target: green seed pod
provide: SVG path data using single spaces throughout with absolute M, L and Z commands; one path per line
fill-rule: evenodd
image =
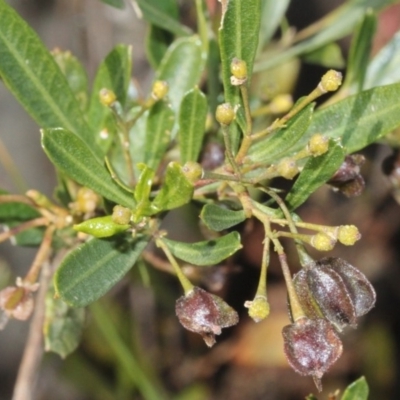
M 168 82 L 160 80 L 156 80 L 153 84 L 152 89 L 152 97 L 157 100 L 160 100 L 164 98 L 167 94 L 169 90 Z
M 312 236 L 310 242 L 311 245 L 316 249 L 320 251 L 329 251 L 333 249 L 336 243 L 336 240 L 330 236 L 324 233 L 320 232 L 318 232 L 318 233 Z
M 278 164 L 276 168 L 279 175 L 286 179 L 292 180 L 299 172 L 299 169 L 294 159 L 286 158 L 281 160 Z
M 125 231 L 130 228 L 129 224 L 122 225 L 118 224 L 113 221 L 112 216 L 104 216 L 90 219 L 82 222 L 82 223 L 74 225 L 73 228 L 74 230 L 88 234 L 98 238 L 110 237 L 116 235 Z
M 199 163 L 191 161 L 187 161 L 182 168 L 183 173 L 190 182 L 194 183 L 203 176 L 203 169 Z
M 112 221 L 120 225 L 125 225 L 129 224 L 132 214 L 131 210 L 120 205 L 116 205 L 113 209 L 112 217 Z
M 320 86 L 321 89 L 325 92 L 331 91 L 335 91 L 338 89 L 342 82 L 342 75 L 340 72 L 333 70 L 329 70 L 329 71 L 325 73 L 321 79 Z
M 99 93 L 99 98 L 101 103 L 106 106 L 108 107 L 112 105 L 116 100 L 116 96 L 114 92 L 106 88 L 102 88 Z
M 319 134 L 314 134 L 310 139 L 308 143 L 308 149 L 311 155 L 315 157 L 323 154 L 327 152 L 329 148 L 329 138 L 323 135 Z
M 352 245 L 358 240 L 362 237 L 356 226 L 352 225 L 344 225 L 339 227 L 338 234 L 338 238 L 339 242 L 347 246 L 351 246 Z
M 227 126 L 231 124 L 235 117 L 235 112 L 232 106 L 228 103 L 223 103 L 217 107 L 215 116 L 217 121 L 218 122 L 222 125 L 223 125 Z

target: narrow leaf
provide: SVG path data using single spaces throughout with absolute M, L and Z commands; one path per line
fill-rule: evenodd
M 4 0 L 0 0 L 0 75 L 5 84 L 17 99 L 42 128 L 48 128 L 61 127 L 70 131 L 77 135 L 96 152 L 97 147 L 93 142 L 91 131 L 85 122 L 78 103 L 65 78 L 54 59 L 36 34 L 26 23 Z
M 343 147 L 331 140 L 329 144 L 329 149 L 327 153 L 317 157 L 310 157 L 289 193 L 286 198 L 286 202 L 290 207 L 291 209 L 295 209 L 305 202 L 312 193 L 329 179 L 337 170 L 343 162 L 345 154 Z
M 225 101 L 230 103 L 233 106 L 242 104 L 239 88 L 230 84 L 230 65 L 234 57 L 244 60 L 247 64 L 248 76 L 248 84 L 250 84 L 254 60 L 257 49 L 260 24 L 260 19 L 261 11 L 260 0 L 249 0 L 245 1 L 237 0 L 229 0 L 227 3 L 227 11 L 223 14 L 219 31 L 219 37 L 222 71 L 222 79 L 224 87 Z M 240 128 L 245 130 L 245 122 L 242 106 L 238 113 L 237 118 Z M 234 133 L 235 137 L 231 137 L 235 147 L 237 146 L 239 131 L 236 129 Z
M 100 102 L 99 93 L 101 89 L 105 88 L 114 92 L 121 105 L 125 105 L 128 88 L 131 76 L 132 62 L 132 46 L 118 45 L 111 51 L 100 65 L 97 71 L 93 85 L 88 112 L 88 120 L 96 135 L 96 140 L 100 139 L 100 132 L 106 127 L 106 123 L 111 114 L 110 109 Z
M 227 208 L 221 207 L 214 204 L 206 204 L 203 208 L 201 212 L 200 217 L 206 226 L 210 229 L 218 232 L 229 228 L 235 226 L 246 219 L 245 214 L 243 210 L 234 211 Z
M 152 206 L 154 212 L 158 212 L 166 210 L 170 210 L 181 206 L 188 203 L 192 199 L 194 187 L 192 183 L 188 179 L 184 173 L 181 166 L 175 162 L 170 162 L 168 165 L 164 181 L 161 189 L 153 201 Z
M 173 38 L 171 34 L 163 29 L 156 26 L 152 24 L 150 24 L 147 30 L 145 44 L 146 55 L 149 62 L 154 69 L 158 68 Z
M 207 101 L 205 95 L 196 87 L 187 93 L 184 97 L 181 104 L 179 115 L 179 133 L 180 157 L 182 164 L 186 163 L 188 161 L 197 161 L 201 148 L 204 136 L 207 113 Z
M 82 185 L 90 188 L 102 196 L 117 203 L 131 208 L 135 206 L 135 202 L 132 196 L 123 190 L 111 177 L 104 165 L 102 165 L 85 144 L 79 138 L 67 131 L 62 129 L 47 129 L 42 131 L 42 146 L 49 158 L 59 170 Z
M 204 66 L 205 60 L 202 54 L 202 44 L 200 39 L 196 36 L 185 38 L 181 38 L 175 41 L 169 48 L 163 59 L 157 72 L 157 79 L 164 80 L 168 82 L 170 89 L 168 96 L 173 109 L 177 114 L 184 94 L 199 83 Z
M 346 72 L 345 81 L 343 84 L 344 87 L 355 85 L 355 86 L 359 92 L 363 87 L 364 81 L 373 40 L 375 34 L 377 23 L 377 17 L 372 9 L 368 9 L 366 12 L 364 17 L 358 26 L 353 37 L 350 49 Z
M 242 247 L 240 240 L 240 235 L 236 232 L 232 232 L 217 239 L 189 244 L 175 241 L 168 239 L 163 239 L 174 255 L 184 261 L 195 265 L 204 266 L 211 266 L 220 262 L 233 254 Z
M 400 126 L 400 104 L 398 100 L 400 95 L 400 83 L 374 88 L 349 97 L 321 110 L 317 110 L 308 129 L 302 137 L 292 149 L 293 152 L 298 151 L 304 147 L 312 135 L 316 133 L 322 133 L 331 138 L 340 138 L 347 154 L 354 152 L 363 148 L 377 140 Z
M 287 126 L 270 135 L 256 143 L 251 148 L 249 154 L 253 162 L 271 163 L 275 162 L 281 158 L 289 155 L 291 149 L 299 140 L 303 136 L 310 124 L 312 119 L 315 104 L 310 104 L 296 115 L 288 122 Z
M 170 32 L 178 36 L 187 36 L 191 34 L 191 29 L 179 23 L 176 18 L 171 17 L 170 13 L 165 10 L 165 7 L 163 7 L 163 3 L 168 3 L 164 0 L 161 2 L 158 0 L 136 0 L 137 5 L 138 5 L 143 13 L 145 19 L 153 24 Z
M 301 58 L 308 63 L 315 64 L 329 68 L 342 69 L 346 66 L 342 53 L 341 49 L 339 45 L 335 43 L 330 43 L 324 46 L 306 54 Z
M 104 3 L 111 6 L 116 8 L 123 9 L 125 7 L 124 0 L 100 0 Z
M 134 239 L 123 237 L 109 239 L 93 239 L 83 244 L 74 250 L 65 257 L 55 275 L 55 284 L 56 294 L 69 305 L 76 307 L 83 307 L 98 299 L 103 295 L 123 277 L 133 266 L 149 240 L 142 238 Z
M 166 151 L 171 139 L 171 133 L 175 120 L 175 115 L 169 104 L 164 101 L 160 101 L 154 105 L 150 111 L 147 121 L 146 131 L 144 163 L 150 168 L 156 170 Z
M 12 222 L 17 221 L 25 221 L 33 219 L 42 215 L 35 209 L 27 204 L 15 202 L 11 202 L 1 203 L 0 201 L 0 223 Z M 7 191 L 0 189 L 0 197 L 3 193 L 4 195 L 9 194 Z
M 74 351 L 79 344 L 84 324 L 85 316 L 85 310 L 82 308 L 72 308 L 60 299 L 54 298 L 54 290 L 53 288 L 46 294 L 45 313 L 45 320 L 43 326 L 43 331 L 46 351 L 50 351 L 58 354 L 62 358 L 64 358 Z
M 366 380 L 365 377 L 362 377 L 357 380 L 348 386 L 342 396 L 341 400 L 368 400 L 369 390 L 369 388 Z
M 391 84 L 400 81 L 400 68 L 397 67 L 400 65 L 400 31 L 398 31 L 392 38 L 379 52 L 373 59 L 368 67 L 364 84 L 365 89 Z

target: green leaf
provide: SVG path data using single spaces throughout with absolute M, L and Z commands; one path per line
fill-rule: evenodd
M 215 231 L 221 231 L 229 228 L 235 226 L 246 219 L 244 211 L 242 210 L 235 211 L 230 209 L 218 206 L 214 204 L 206 204 L 203 208 L 200 215 L 201 219 L 208 228 Z
M 102 2 L 113 7 L 121 9 L 125 8 L 125 5 L 124 0 L 101 0 L 101 2 Z
M 322 132 L 323 134 L 332 138 L 340 138 L 343 145 L 346 149 L 347 154 L 354 152 L 363 148 L 389 133 L 400 125 L 400 104 L 398 100 L 400 95 L 400 83 L 374 88 L 349 97 L 330 106 L 316 112 L 314 117 L 306 133 L 295 147 L 297 151 L 302 148 L 313 134 Z
M 167 167 L 165 178 L 161 189 L 153 201 L 151 206 L 155 212 L 152 213 L 177 208 L 187 203 L 192 199 L 194 187 L 183 172 L 181 165 L 175 162 L 170 162 Z
M 350 49 L 346 72 L 345 81 L 342 87 L 346 87 L 354 85 L 358 91 L 362 90 L 363 86 L 372 44 L 375 34 L 377 23 L 377 18 L 372 9 L 368 9 L 366 12 L 364 17 L 357 27 L 357 28 L 353 37 Z
M 241 104 L 242 106 L 237 114 L 237 120 L 241 129 L 245 131 L 245 121 L 243 111 L 243 105 L 238 87 L 231 85 L 230 80 L 231 73 L 230 66 L 234 57 L 244 60 L 247 64 L 248 76 L 248 84 L 250 84 L 254 60 L 257 49 L 260 24 L 260 19 L 261 11 L 260 0 L 249 0 L 245 1 L 237 0 L 229 0 L 227 3 L 227 9 L 222 18 L 221 25 L 219 31 L 219 38 L 221 59 L 222 77 L 224 88 L 225 102 L 229 103 L 233 106 Z M 235 123 L 231 132 L 233 147 L 235 152 L 239 139 L 239 132 L 237 128 Z
M 138 168 L 141 172 L 140 177 L 139 175 L 137 186 L 136 184 L 134 195 L 137 205 L 134 210 L 134 221 L 138 221 L 141 216 L 146 215 L 151 215 L 151 210 L 150 199 L 149 199 L 153 182 L 155 171 L 151 169 L 144 164 L 139 164 Z
M 108 199 L 129 208 L 133 208 L 135 204 L 133 197 L 122 189 L 111 177 L 104 165 L 102 165 L 85 144 L 78 137 L 63 129 L 46 129 L 42 131 L 42 146 L 49 158 L 58 169 L 62 172 L 82 185 L 91 189 Z
M 126 102 L 128 87 L 131 79 L 132 61 L 132 46 L 118 45 L 111 51 L 100 65 L 98 69 L 94 80 L 93 87 L 88 110 L 88 121 L 92 127 L 95 133 L 97 142 L 101 141 L 100 132 L 109 125 L 109 119 L 112 118 L 111 111 L 109 108 L 100 102 L 99 93 L 101 89 L 105 88 L 114 92 L 119 102 L 124 106 Z
M 152 107 L 148 116 L 146 130 L 144 162 L 149 167 L 155 170 L 157 169 L 160 162 L 164 156 L 171 139 L 171 133 L 175 120 L 175 115 L 169 104 L 164 101 L 159 101 Z
M 236 232 L 231 232 L 231 233 L 216 239 L 189 244 L 187 243 L 179 242 L 164 238 L 163 239 L 173 254 L 180 259 L 191 264 L 202 266 L 211 266 L 217 264 L 233 254 L 238 250 L 242 248 L 240 241 L 240 235 Z
M 169 7 L 173 2 L 165 0 L 161 1 L 157 0 L 136 0 L 137 5 L 138 5 L 143 13 L 144 19 L 159 27 L 164 29 L 178 36 L 189 36 L 192 32 L 189 28 L 179 23 L 176 18 L 171 17 L 171 12 Z M 166 9 L 166 4 L 168 4 L 168 9 Z
M 287 156 L 291 153 L 291 148 L 298 143 L 299 139 L 303 136 L 310 124 L 312 119 L 315 104 L 310 104 L 289 120 L 287 126 L 270 135 L 256 143 L 250 149 L 249 154 L 253 162 L 261 162 L 265 164 L 276 162 L 281 158 Z
M 351 32 L 362 17 L 367 9 L 371 7 L 376 11 L 395 1 L 391 0 L 353 0 L 345 3 L 333 11 L 317 22 L 323 28 L 318 30 L 315 34 L 307 38 L 293 46 L 272 57 L 263 57 L 254 65 L 254 72 L 257 72 L 275 67 L 293 58 L 317 49 L 327 44 L 338 40 L 346 36 Z
M 147 30 L 145 44 L 146 55 L 149 62 L 154 69 L 158 68 L 173 38 L 171 34 L 163 29 L 156 26 L 152 24 L 150 24 Z
M 199 83 L 205 62 L 202 52 L 202 44 L 200 40 L 196 35 L 191 37 L 181 38 L 172 43 L 162 61 L 156 75 L 157 79 L 167 81 L 169 85 L 169 89 L 168 97 L 171 103 L 173 110 L 178 113 L 181 101 L 186 92 L 191 89 Z
M 70 253 L 65 257 L 55 275 L 55 287 L 57 295 L 68 304 L 75 307 L 83 307 L 91 303 L 99 298 L 103 295 L 123 277 L 133 266 L 148 242 L 147 238 L 140 238 L 134 239 L 126 237 L 116 237 L 109 239 L 93 239 L 81 245 Z
M 5 203 L 0 203 L 0 223 L 4 223 L 18 221 L 27 221 L 36 218 L 40 217 L 41 215 L 37 210 L 27 204 L 15 202 L 9 202 Z M 9 194 L 7 191 L 0 189 L 0 195 L 5 195 Z
M 369 390 L 368 384 L 367 383 L 365 377 L 362 377 L 357 380 L 348 386 L 342 396 L 341 400 L 368 400 Z
M 392 38 L 379 52 L 370 63 L 367 70 L 364 85 L 365 89 L 391 84 L 400 81 L 400 68 L 398 67 L 400 64 L 400 31 L 398 31 Z
M 326 45 L 311 52 L 304 55 L 302 59 L 306 62 L 323 66 L 329 68 L 334 68 L 341 69 L 345 67 L 345 61 L 342 55 L 341 49 L 339 45 L 335 43 L 330 43 Z
M 187 93 L 184 97 L 181 104 L 179 115 L 179 132 L 180 158 L 182 165 L 188 161 L 197 161 L 201 148 L 204 136 L 207 113 L 207 100 L 204 94 L 196 87 Z
M 278 1 L 274 0 L 263 0 L 261 3 L 261 22 L 259 36 L 259 53 L 264 45 L 268 43 L 281 23 L 290 3 L 290 0 L 282 0 Z
M 328 152 L 320 156 L 309 158 L 303 169 L 292 188 L 288 194 L 285 201 L 291 209 L 295 209 L 305 202 L 311 194 L 328 180 L 337 170 L 343 162 L 345 155 L 344 149 L 341 145 L 330 140 Z
M 46 295 L 45 310 L 45 320 L 43 326 L 43 330 L 45 345 L 45 351 L 50 351 L 58 354 L 62 358 L 64 358 L 74 351 L 78 347 L 83 329 L 85 318 L 85 310 L 82 308 L 71 308 L 63 301 L 54 297 L 54 290 L 52 287 Z
M 12 241 L 10 242 L 18 246 L 31 247 L 37 247 L 42 243 L 44 234 L 44 228 L 40 227 L 35 227 L 37 228 L 32 228 L 24 231 L 14 236 L 15 242 Z M 11 223 L 6 225 L 11 228 L 20 224 L 18 223 Z
M 82 110 L 85 110 L 88 102 L 88 79 L 86 71 L 82 65 L 75 56 L 72 55 L 70 51 L 62 51 L 58 49 L 52 52 L 54 58 L 60 69 L 66 78 L 70 88 L 74 94 L 76 99 L 79 103 Z
M 72 132 L 78 136 L 96 152 L 97 146 L 93 143 L 92 132 L 85 122 L 78 103 L 65 78 L 54 59 L 36 34 L 16 12 L 2 0 L 0 0 L 0 74 L 3 81 L 16 98 L 42 128 L 50 128 L 61 127 Z

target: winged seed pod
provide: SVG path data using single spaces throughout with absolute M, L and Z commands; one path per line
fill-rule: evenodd
M 239 319 L 237 312 L 233 309 L 219 297 L 209 293 L 199 287 L 195 287 L 189 293 L 179 298 L 176 302 L 176 314 L 181 324 L 188 330 L 200 334 L 204 340 L 207 346 L 211 347 L 216 343 L 215 336 L 221 334 L 222 328 L 229 327 L 237 324 Z
M 330 321 L 338 331 L 342 330 L 348 325 L 355 327 L 357 323 L 357 318 L 367 313 L 375 305 L 376 295 L 374 289 L 364 274 L 342 259 L 338 258 L 328 257 L 307 265 L 298 273 L 293 277 L 294 285 L 302 307 L 307 317 L 314 319 L 323 317 Z

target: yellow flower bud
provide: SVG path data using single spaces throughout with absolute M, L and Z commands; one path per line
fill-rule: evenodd
M 99 95 L 100 102 L 104 105 L 108 107 L 112 105 L 116 100 L 116 96 L 114 92 L 106 88 L 104 88 L 100 90 Z
M 338 236 L 338 238 L 339 242 L 347 246 L 355 245 L 353 244 L 362 237 L 356 226 L 352 225 L 344 225 L 339 227 Z
M 232 106 L 228 103 L 223 103 L 217 107 L 215 116 L 217 121 L 218 122 L 222 125 L 230 125 L 230 123 L 234 120 L 235 116 L 235 112 Z
M 342 75 L 340 72 L 333 70 L 329 70 L 328 72 L 324 74 L 319 85 L 321 89 L 325 92 L 331 91 L 335 91 L 338 89 L 342 82 Z
M 120 205 L 116 205 L 113 209 L 112 217 L 112 221 L 116 223 L 116 224 L 123 225 L 129 224 L 132 214 L 131 210 Z
M 168 82 L 160 80 L 156 80 L 153 84 L 152 89 L 152 97 L 157 100 L 160 100 L 164 98 L 167 94 L 169 90 Z
M 287 158 L 285 158 L 280 161 L 277 166 L 277 172 L 278 172 L 280 176 L 284 177 L 286 179 L 292 179 L 297 175 L 299 171 L 298 167 L 293 159 Z
M 290 110 L 293 105 L 293 99 L 291 95 L 289 94 L 279 94 L 273 98 L 270 104 L 269 103 L 270 111 L 274 114 L 281 114 L 286 112 Z
M 308 149 L 311 155 L 315 157 L 323 154 L 327 152 L 329 148 L 329 138 L 321 134 L 314 134 L 309 141 L 308 145 Z
M 232 61 L 230 65 L 230 71 L 232 75 L 231 78 L 231 84 L 235 86 L 238 86 L 246 82 L 247 78 L 247 65 L 245 61 L 237 58 L 235 57 Z
M 310 244 L 316 249 L 320 251 L 329 251 L 333 249 L 336 243 L 336 240 L 330 236 L 324 233 L 320 232 L 315 235 L 311 237 Z
M 268 302 L 265 296 L 256 296 L 253 301 L 246 301 L 244 305 L 245 307 L 249 309 L 248 313 L 251 318 L 257 323 L 267 318 L 270 312 L 270 307 Z
M 202 177 L 203 173 L 203 169 L 201 165 L 196 162 L 190 161 L 189 161 L 184 164 L 182 170 L 188 180 L 193 183 L 195 182 Z

